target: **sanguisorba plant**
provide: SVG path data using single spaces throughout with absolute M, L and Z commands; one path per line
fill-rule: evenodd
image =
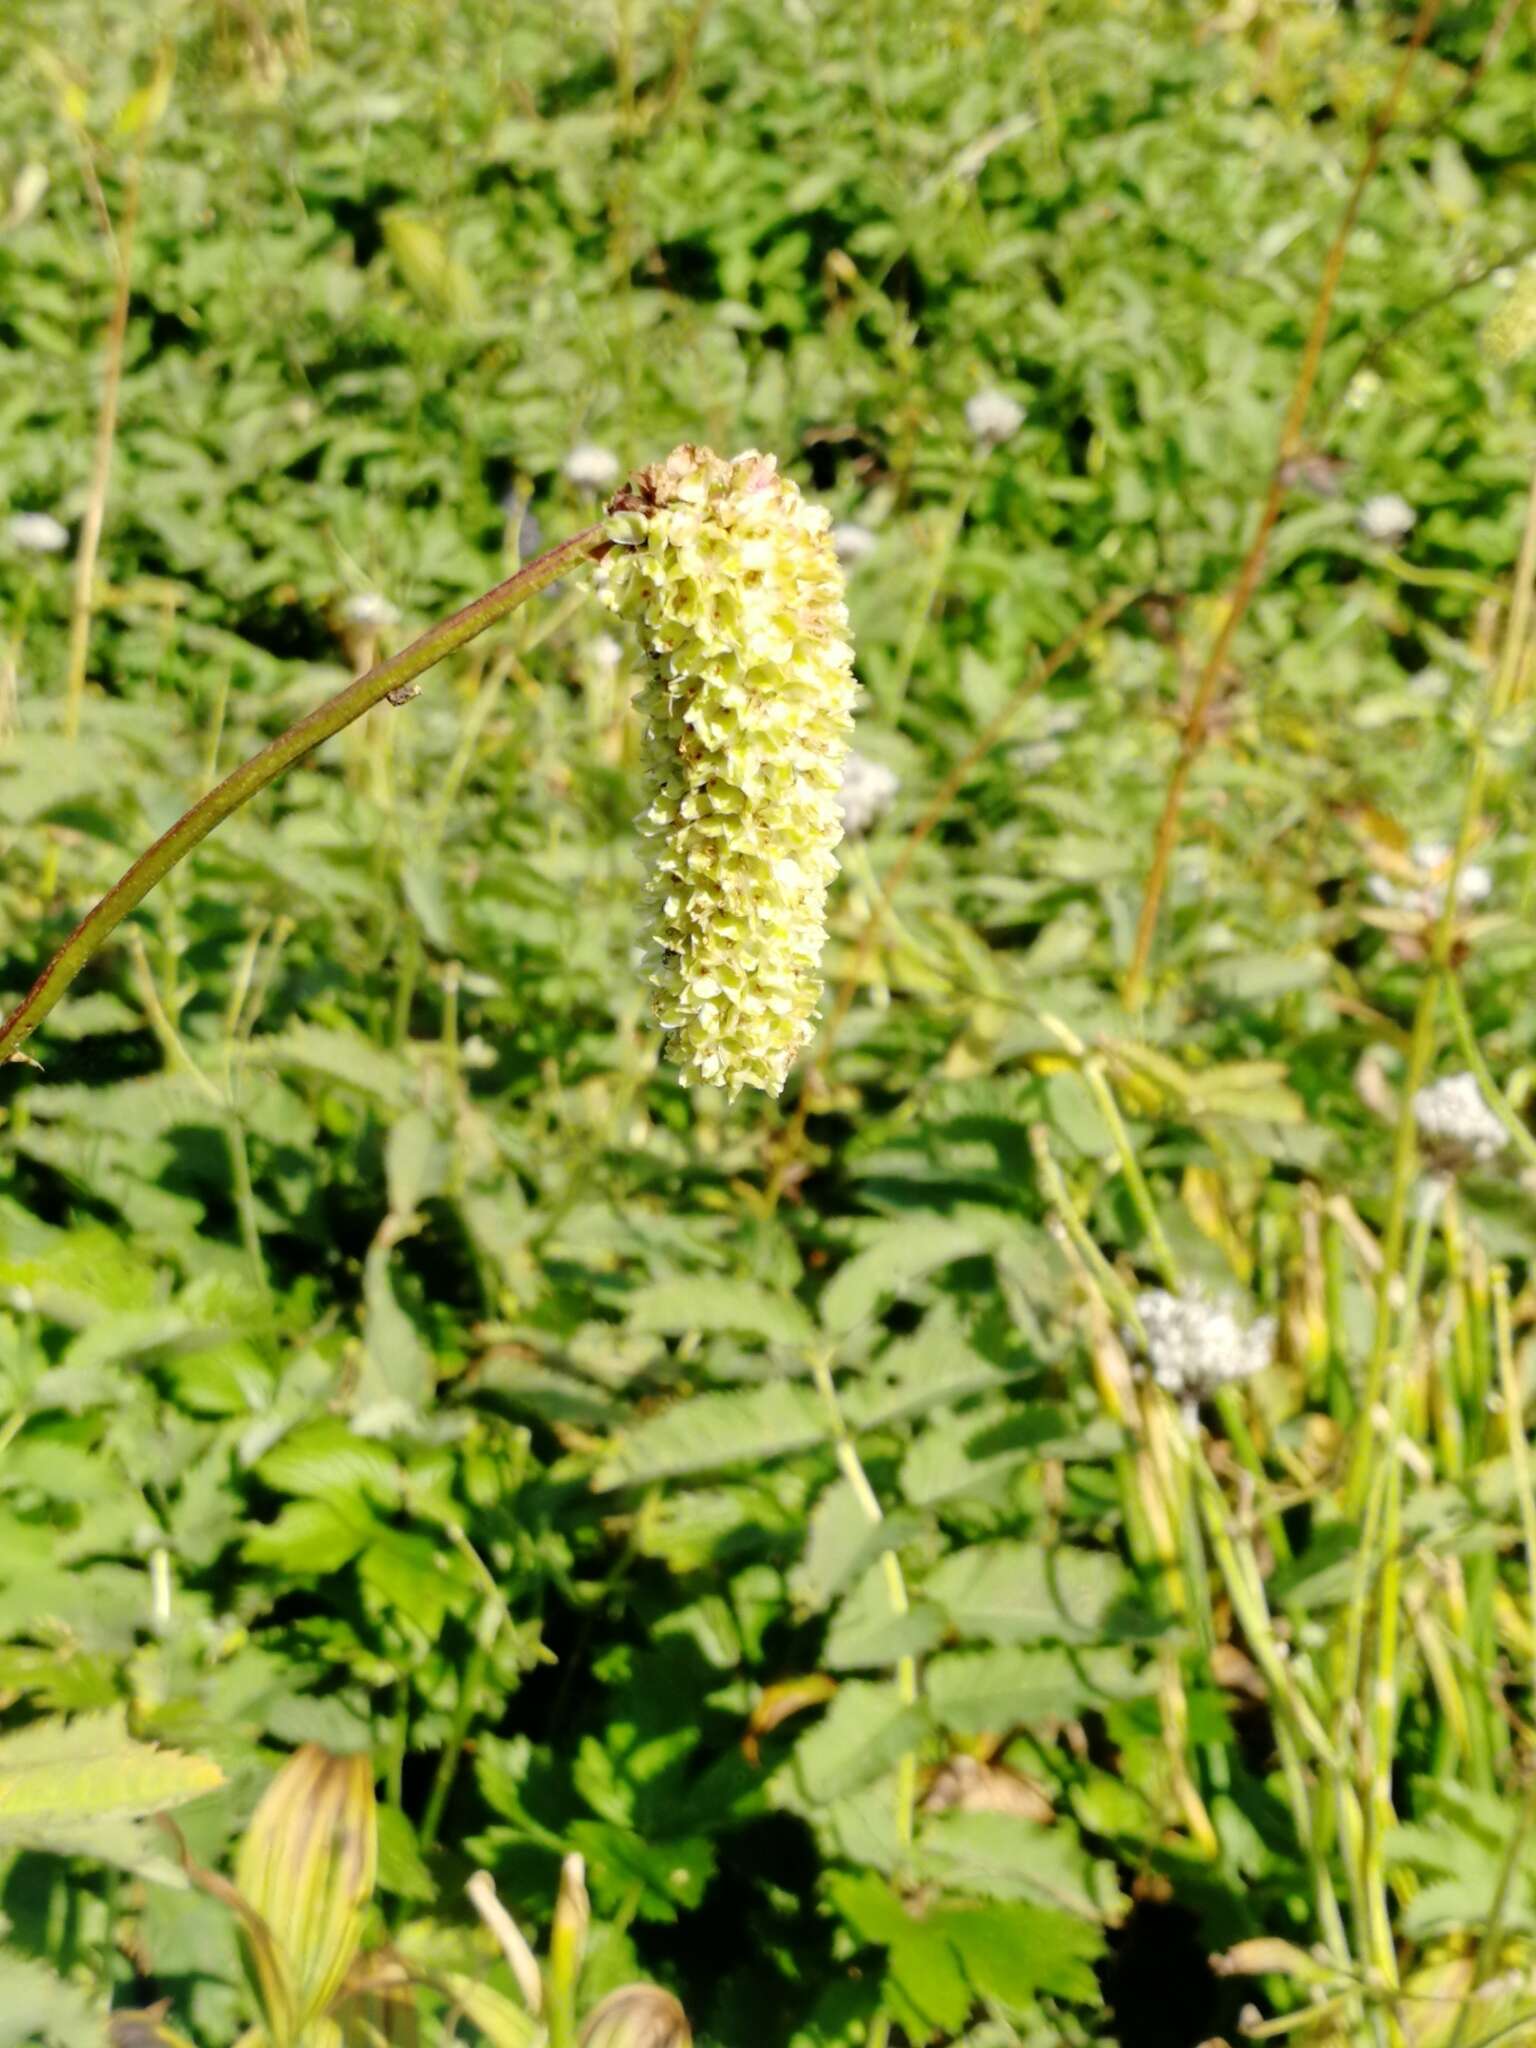
M 654 1016 L 685 1079 L 777 1092 L 815 1025 L 826 894 L 843 825 L 837 798 L 856 694 L 842 577 L 825 510 L 809 504 L 771 458 L 750 450 L 731 461 L 686 445 L 631 479 L 611 501 L 607 518 L 555 547 L 364 674 L 238 767 L 165 832 L 82 919 L 0 1030 L 0 1064 L 12 1059 L 119 924 L 191 849 L 292 765 L 384 701 L 405 703 L 421 675 L 574 567 L 596 561 L 603 601 L 639 628 L 650 673 L 642 701 L 649 800 L 639 824 L 653 847 L 648 899 L 652 928 L 645 960 Z

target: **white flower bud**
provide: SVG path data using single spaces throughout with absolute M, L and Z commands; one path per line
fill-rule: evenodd
M 599 445 L 583 443 L 570 450 L 563 463 L 563 475 L 580 489 L 598 492 L 610 489 L 619 478 L 621 465 L 618 456 L 612 451 Z
M 1215 1300 L 1196 1287 L 1177 1295 L 1161 1289 L 1144 1291 L 1135 1302 L 1145 1332 L 1148 1361 L 1156 1384 L 1186 1403 L 1204 1398 L 1221 1386 L 1262 1372 L 1272 1361 L 1276 1332 L 1275 1320 L 1268 1316 L 1244 1327 L 1230 1302 Z
M 831 539 L 839 561 L 847 568 L 853 568 L 870 556 L 878 546 L 878 536 L 870 529 L 856 522 L 843 522 L 832 526 Z
M 1403 887 L 1384 876 L 1372 877 L 1368 885 L 1372 898 L 1388 907 L 1412 911 L 1428 920 L 1437 919 L 1444 907 L 1454 849 L 1440 841 L 1419 841 L 1412 846 L 1410 857 L 1418 875 L 1414 882 Z M 1456 908 L 1461 911 L 1472 910 L 1490 897 L 1494 884 L 1490 869 L 1479 863 L 1466 863 L 1458 877 L 1455 895 Z
M 52 515 L 41 512 L 22 512 L 11 516 L 6 529 L 9 544 L 18 551 L 36 553 L 57 553 L 65 549 L 69 542 L 68 529 Z
M 899 790 L 899 779 L 891 768 L 852 750 L 845 763 L 839 797 L 845 835 L 851 838 L 863 837 L 891 807 Z
M 1461 1072 L 1420 1089 L 1412 1099 L 1412 1110 L 1419 1132 L 1427 1142 L 1460 1163 L 1487 1164 L 1499 1156 L 1509 1141 L 1503 1125 L 1483 1097 L 1476 1078 L 1471 1072 Z
M 1370 498 L 1361 506 L 1358 516 L 1358 524 L 1363 536 L 1374 542 L 1389 545 L 1405 539 L 1417 522 L 1417 513 L 1404 497 L 1397 493 L 1381 493 Z
M 365 591 L 351 595 L 342 603 L 341 616 L 345 624 L 370 629 L 385 629 L 398 623 L 400 616 L 398 609 L 386 598 L 378 593 Z
M 964 409 L 967 426 L 976 442 L 986 445 L 996 445 L 1012 437 L 1022 425 L 1026 416 L 1024 407 L 997 389 L 988 389 L 971 396 Z

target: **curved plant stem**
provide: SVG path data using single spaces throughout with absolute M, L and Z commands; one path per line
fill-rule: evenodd
M 1194 765 L 1204 747 L 1215 700 L 1235 636 L 1262 581 L 1269 544 L 1289 486 L 1291 466 L 1299 451 L 1347 249 L 1367 187 L 1376 169 L 1415 60 L 1438 15 L 1441 0 L 1424 0 L 1391 86 L 1371 126 L 1367 148 L 1325 260 L 1322 279 L 1259 520 L 1196 686 L 1183 726 L 1177 758 L 1165 794 L 1124 991 L 1126 1007 L 1135 1011 L 1141 1001 L 1162 898 L 1178 836 L 1183 797 Z
M 389 696 L 403 702 L 405 687 L 448 655 L 517 608 L 576 564 L 594 558 L 605 546 L 604 527 L 598 523 L 549 550 L 501 584 L 432 627 L 398 653 L 366 672 L 242 764 L 194 805 L 137 860 L 76 927 L 0 1030 L 0 1064 L 13 1057 L 125 916 L 141 902 L 154 886 L 217 826 L 290 767 Z

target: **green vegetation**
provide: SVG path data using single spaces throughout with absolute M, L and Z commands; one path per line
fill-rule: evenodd
M 151 893 L 0 1079 L 0 2048 L 189 2043 L 469 2042 L 679 2048 L 671 1993 L 718 2048 L 1282 2041 L 1438 2048 L 1536 2040 L 1536 1510 L 1525 1431 L 1536 1345 L 1536 855 L 1527 535 L 1536 365 L 1500 359 L 1536 233 L 1536 21 L 1493 0 L 1446 7 L 1415 57 L 1412 11 L 1383 0 L 777 0 L 9 0 L 0 24 L 0 971 L 7 1008 L 126 864 L 230 768 L 382 656 L 601 514 L 600 449 L 626 471 L 684 441 L 767 450 L 845 526 L 866 756 L 895 772 L 895 803 L 843 848 L 822 1037 L 779 1101 L 678 1087 L 636 975 L 637 655 L 573 574 L 266 789 Z M 1213 667 L 1350 189 L 1378 112 L 1391 117 L 1346 250 L 1314 393 L 1254 599 Z M 1204 669 L 1213 676 L 1144 985 L 1126 988 L 1169 780 Z M 299 1853 L 280 1816 L 323 1811 Z

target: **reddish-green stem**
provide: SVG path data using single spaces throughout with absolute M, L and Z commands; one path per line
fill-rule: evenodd
M 1298 455 L 1331 319 L 1333 303 L 1355 222 L 1404 92 L 1416 56 L 1432 29 L 1442 0 L 1421 0 L 1418 16 L 1389 91 L 1371 127 L 1367 148 L 1324 263 L 1323 275 L 1258 524 L 1196 684 L 1182 730 L 1179 751 L 1166 789 L 1123 996 L 1128 1009 L 1138 1010 L 1143 997 L 1160 908 L 1178 838 L 1184 795 L 1194 766 L 1205 746 L 1214 705 L 1232 645 L 1262 580 L 1270 542 L 1289 487 L 1291 466 Z
M 0 1064 L 11 1058 L 58 1002 L 80 972 L 121 922 L 171 869 L 233 813 L 295 763 L 532 597 L 581 561 L 595 557 L 605 547 L 604 527 L 596 524 L 544 553 L 509 579 L 429 629 L 396 655 L 367 671 L 235 769 L 152 844 L 80 922 L 0 1029 Z

